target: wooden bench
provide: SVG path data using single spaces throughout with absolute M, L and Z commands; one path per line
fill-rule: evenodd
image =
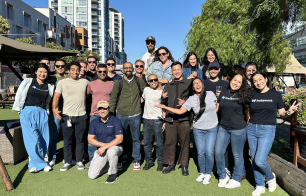
M 5 99 L 0 100 L 0 104 L 2 104 L 2 108 L 5 108 L 5 104 L 14 103 L 14 100 L 9 100 L 9 98 L 16 95 L 16 93 L 7 92 L 5 93 L 1 92 L 0 95 L 7 95 L 7 97 L 3 98 Z
M 293 163 L 296 167 L 300 166 L 297 164 L 301 164 L 304 167 L 306 168 L 306 128 L 302 128 L 298 127 L 293 131 L 295 131 L 294 146 L 294 152 Z

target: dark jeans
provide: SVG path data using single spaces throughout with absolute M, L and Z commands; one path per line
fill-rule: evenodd
M 91 161 L 93 157 L 95 152 L 97 149 L 97 147 L 92 145 L 89 143 L 88 144 L 88 154 L 89 162 Z M 91 122 L 91 121 L 101 116 L 97 115 L 92 115 L 94 116 L 90 116 L 90 124 Z
M 162 129 L 163 121 L 159 119 L 147 119 L 143 118 L 143 130 L 144 148 L 146 164 L 149 164 L 153 162 L 152 153 L 152 139 L 154 134 L 156 142 L 157 143 L 156 148 L 156 158 L 158 159 L 157 162 L 158 164 L 162 164 L 163 162 L 163 149 L 164 151 L 163 142 L 163 133 Z
M 64 144 L 64 157 L 65 163 L 72 163 L 72 140 L 74 135 L 75 135 L 76 141 L 76 161 L 78 162 L 83 160 L 84 148 L 84 135 L 86 128 L 87 120 L 87 116 L 86 114 L 82 116 L 75 116 L 71 118 L 71 122 L 72 126 L 71 127 L 67 127 L 67 122 L 69 118 L 70 117 L 66 115 L 62 115 L 62 119 L 61 124 L 63 134 Z

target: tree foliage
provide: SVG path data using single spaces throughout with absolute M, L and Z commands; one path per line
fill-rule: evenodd
M 0 14 L 0 34 L 7 34 L 10 29 L 10 26 L 7 19 L 3 18 Z
M 187 52 L 192 51 L 196 52 L 199 56 L 203 57 L 208 47 L 212 47 L 217 50 L 220 62 L 224 63 L 229 66 L 243 62 L 255 61 L 261 69 L 271 66 L 275 66 L 278 74 L 282 73 L 288 63 L 291 50 L 290 50 L 288 41 L 283 39 L 283 32 L 281 28 L 279 28 L 272 32 L 271 39 L 265 50 L 257 43 L 260 35 L 255 29 L 251 29 L 250 25 L 252 21 L 252 12 L 250 12 L 252 6 L 251 1 L 239 0 L 208 0 L 202 5 L 201 15 L 193 18 L 190 29 L 186 36 L 185 42 Z
M 28 38 L 22 37 L 24 38 L 17 38 L 16 41 L 18 41 L 29 44 L 34 45 L 41 46 L 37 44 L 36 44 L 32 38 L 33 37 L 26 37 Z
M 53 49 L 64 50 L 62 46 L 57 45 L 53 42 L 49 43 L 50 42 L 46 43 L 46 47 L 49 48 Z

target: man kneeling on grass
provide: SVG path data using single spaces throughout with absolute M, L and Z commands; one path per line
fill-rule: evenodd
M 117 168 L 118 158 L 121 154 L 123 149 L 121 145 L 123 138 L 123 131 L 121 121 L 117 118 L 109 114 L 109 102 L 102 100 L 97 105 L 98 111 L 100 118 L 97 118 L 91 121 L 88 134 L 88 142 L 92 145 L 98 147 L 98 150 L 95 151 L 94 156 L 91 162 L 88 173 L 88 177 L 91 179 L 95 179 L 101 175 L 108 170 L 108 178 L 105 182 L 106 184 L 113 183 L 118 179 L 117 174 Z

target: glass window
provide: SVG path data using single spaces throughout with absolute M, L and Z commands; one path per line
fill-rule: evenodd
M 56 38 L 58 41 L 59 38 L 57 34 Z
M 87 13 L 87 7 L 77 7 L 76 9 L 76 13 Z
M 7 5 L 7 19 L 13 19 L 12 16 L 12 6 L 8 4 Z
M 24 26 L 27 26 L 28 28 L 29 23 L 28 25 L 29 17 L 26 15 L 24 15 L 24 24 L 23 22 Z
M 59 26 L 58 23 L 56 23 L 56 27 L 58 30 Z
M 52 19 L 51 20 L 51 25 L 54 26 L 54 23 Z
M 76 2 L 77 6 L 87 6 L 87 0 L 77 0 Z

